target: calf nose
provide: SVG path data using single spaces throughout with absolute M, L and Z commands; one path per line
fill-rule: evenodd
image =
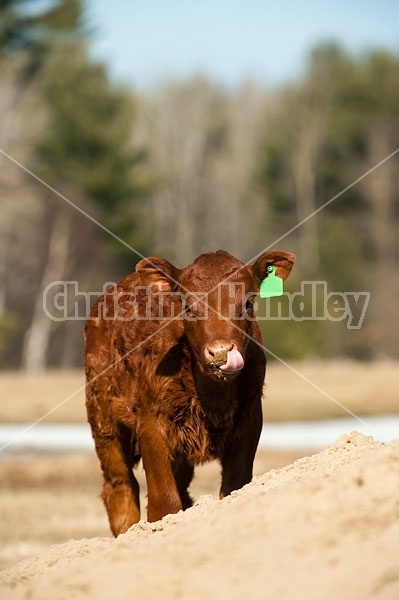
M 244 365 L 244 361 L 243 357 L 233 343 L 216 342 L 216 343 L 205 346 L 204 351 L 205 359 L 210 366 L 214 368 L 216 367 L 226 373 L 235 373 L 242 369 Z
M 214 366 L 219 366 L 224 365 L 227 361 L 228 352 L 233 348 L 233 344 L 223 343 L 216 342 L 216 343 L 206 346 L 204 350 L 206 361 Z

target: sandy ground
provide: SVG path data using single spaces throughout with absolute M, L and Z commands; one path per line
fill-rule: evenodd
M 68 541 L 69 539 L 89 538 L 97 536 L 111 536 L 105 511 L 99 498 L 101 479 L 99 464 L 94 453 L 81 453 L 69 454 L 40 454 L 9 456 L 0 462 L 0 541 L 0 570 L 9 567 L 21 560 L 47 549 L 49 545 Z M 202 495 L 212 495 L 216 500 L 220 483 L 220 466 L 215 461 L 196 469 L 195 477 L 190 489 L 195 500 Z M 258 452 L 254 467 L 254 475 L 260 475 L 271 469 L 280 468 L 311 452 L 262 450 Z M 141 496 L 142 518 L 145 519 L 146 497 L 146 483 L 141 463 L 135 472 L 140 484 Z
M 0 597 L 12 600 L 77 600 L 139 597 L 149 599 L 209 598 L 250 599 L 396 600 L 399 596 L 399 563 L 398 559 L 399 525 L 399 443 L 386 446 L 360 434 L 342 435 L 334 445 L 319 453 L 257 477 L 248 486 L 222 501 L 203 495 L 192 509 L 151 524 L 142 521 L 116 540 L 109 537 L 82 539 L 51 547 L 42 553 L 0 573 Z M 83 508 L 78 503 L 76 513 Z M 44 518 L 40 525 L 48 526 Z

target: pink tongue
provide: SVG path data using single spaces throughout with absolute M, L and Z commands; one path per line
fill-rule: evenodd
M 220 370 L 225 371 L 232 372 L 240 370 L 244 365 L 244 361 L 242 356 L 238 350 L 234 349 L 228 351 L 227 358 L 227 362 L 223 365 L 220 366 Z

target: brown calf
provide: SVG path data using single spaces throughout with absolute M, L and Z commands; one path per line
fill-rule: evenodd
M 216 458 L 222 465 L 220 499 L 251 481 L 253 462 L 262 426 L 261 398 L 266 366 L 259 327 L 253 314 L 253 301 L 261 282 L 268 274 L 267 266 L 274 265 L 277 276 L 287 279 L 294 262 L 294 255 L 281 251 L 266 251 L 254 264 L 246 265 L 225 251 L 200 255 L 189 267 L 178 269 L 162 258 L 149 258 L 138 262 L 135 273 L 129 275 L 93 305 L 85 329 L 85 361 L 87 384 L 87 413 L 104 478 L 102 497 L 106 507 L 112 532 L 116 536 L 140 520 L 139 489 L 132 469 L 142 457 L 148 488 L 148 520 L 154 521 L 192 505 L 188 489 L 196 465 Z

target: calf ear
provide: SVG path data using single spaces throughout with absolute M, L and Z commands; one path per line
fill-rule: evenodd
M 165 259 L 157 257 L 149 257 L 140 261 L 136 266 L 136 272 L 140 274 L 141 285 L 146 286 L 151 286 L 153 291 L 159 291 L 163 292 L 168 291 L 175 291 L 178 286 L 179 269 L 177 268 Z
M 254 278 L 258 286 L 260 282 L 268 276 L 268 272 L 267 268 L 270 266 L 275 266 L 275 275 L 284 280 L 288 277 L 293 267 L 295 259 L 295 255 L 288 252 L 277 250 L 268 251 L 261 255 L 252 266 Z

